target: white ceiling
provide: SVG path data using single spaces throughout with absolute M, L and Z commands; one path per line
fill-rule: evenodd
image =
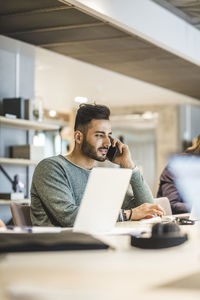
M 36 47 L 35 50 L 36 67 L 35 76 L 35 94 L 37 99 L 42 99 L 44 106 L 49 109 L 53 108 L 59 111 L 68 111 L 73 107 L 77 107 L 77 103 L 73 102 L 76 96 L 83 96 L 88 98 L 90 102 L 94 102 L 111 106 L 129 106 L 145 104 L 153 104 L 188 103 L 199 104 L 199 101 L 187 96 L 182 95 L 178 93 L 143 82 L 139 80 L 79 61 L 47 50 Z
M 46 54 L 41 58 L 37 54 L 36 87 L 36 92 L 49 106 L 56 105 L 61 109 L 73 106 L 73 100 L 75 96 L 85 96 L 94 101 L 109 103 L 113 105 L 131 105 L 145 103 L 188 101 L 190 96 L 200 100 L 200 87 L 199 83 L 200 73 L 200 58 L 198 49 L 200 45 L 200 37 L 199 30 L 150 0 L 119 1 L 111 0 L 98 0 L 94 1 L 88 0 L 45 0 L 41 1 L 25 0 L 3 0 L 0 9 L 0 20 L 1 34 L 22 41 L 51 50 L 66 56 L 66 60 L 63 59 L 61 63 L 52 59 Z M 74 59 L 78 59 L 86 64 L 76 62 L 72 60 L 67 60 L 69 56 Z M 99 67 L 88 67 L 87 62 Z M 166 88 L 175 91 L 166 93 Z M 181 93 L 189 97 L 180 96 L 176 93 Z M 102 68 L 111 70 L 106 72 Z M 155 89 L 154 85 L 161 87 Z M 45 87 L 40 87 L 42 82 Z M 119 72 L 116 76 L 114 72 Z

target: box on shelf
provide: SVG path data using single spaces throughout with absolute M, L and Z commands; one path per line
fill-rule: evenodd
M 0 199 L 7 200 L 23 200 L 24 198 L 24 193 L 20 192 L 15 192 L 11 193 L 0 193 Z
M 39 161 L 43 159 L 44 157 L 44 148 L 43 146 L 25 145 L 17 145 L 11 147 L 11 157 L 14 158 L 19 158 L 28 159 L 36 161 Z
M 29 99 L 19 98 L 4 98 L 2 103 L 3 111 L 4 116 L 10 115 L 11 116 L 16 116 L 17 118 L 24 119 L 29 119 L 30 111 L 30 103 Z

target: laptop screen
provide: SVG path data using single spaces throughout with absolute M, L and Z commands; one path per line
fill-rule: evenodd
M 170 158 L 169 163 L 170 172 L 171 171 L 175 177 L 175 183 L 178 190 L 183 200 L 194 213 L 197 218 L 200 219 L 200 156 L 186 155 L 175 155 Z
M 118 217 L 120 209 L 124 199 L 132 173 L 132 170 L 128 169 L 112 168 L 94 168 L 91 172 L 89 178 L 81 203 L 78 214 L 76 218 L 73 230 L 81 232 L 98 233 L 109 231 L 113 229 L 116 221 Z

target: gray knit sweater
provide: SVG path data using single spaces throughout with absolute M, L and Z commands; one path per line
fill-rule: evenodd
M 38 164 L 35 170 L 33 177 L 31 189 L 31 218 L 33 226 L 56 226 L 69 227 L 73 226 L 78 210 L 88 179 L 90 171 L 82 168 L 72 163 L 61 155 L 58 155 L 45 159 Z M 128 208 L 135 207 L 146 202 L 153 203 L 153 198 L 149 188 L 140 174 L 139 170 L 135 169 L 133 172 L 130 182 L 133 193 L 131 198 L 127 193 L 123 204 L 123 208 Z

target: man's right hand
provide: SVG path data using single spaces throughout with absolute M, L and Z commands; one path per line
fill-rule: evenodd
M 157 216 L 162 217 L 165 213 L 163 209 L 158 205 L 156 204 L 145 203 L 137 207 L 132 209 L 132 213 L 131 220 L 138 220 L 146 218 L 146 219 L 151 218 Z

